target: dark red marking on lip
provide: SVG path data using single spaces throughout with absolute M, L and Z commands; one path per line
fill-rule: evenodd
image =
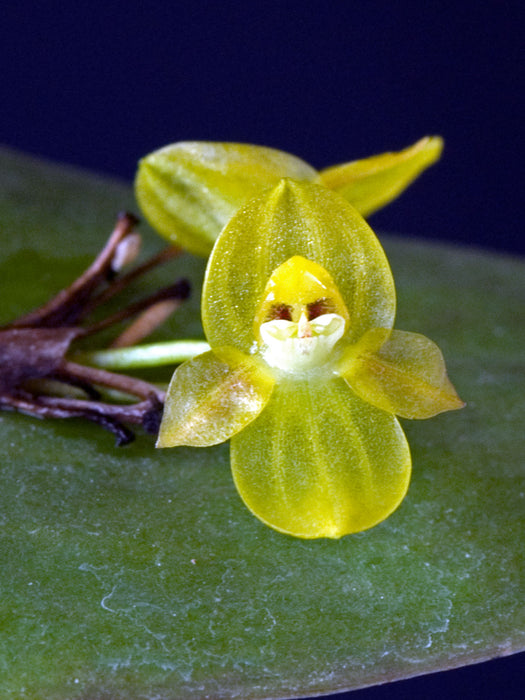
M 334 302 L 329 297 L 324 297 L 312 302 L 307 305 L 308 319 L 310 321 L 322 315 L 329 313 L 336 313 L 336 308 Z
M 271 306 L 268 312 L 267 316 L 266 321 L 279 320 L 283 320 L 292 321 L 292 311 L 291 306 L 283 303 L 278 303 Z

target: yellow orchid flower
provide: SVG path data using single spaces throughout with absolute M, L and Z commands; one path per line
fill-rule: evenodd
M 179 142 L 160 149 L 146 156 L 140 161 L 135 184 L 136 197 L 145 216 L 154 228 L 172 242 L 198 255 L 208 256 L 220 231 L 243 203 L 263 190 L 274 186 L 283 178 L 317 183 L 338 192 L 354 206 L 363 216 L 367 216 L 396 198 L 421 172 L 435 162 L 441 154 L 443 143 L 441 137 L 425 137 L 403 151 L 378 155 L 318 171 L 297 157 L 279 150 L 247 144 L 208 142 Z
M 283 179 L 272 189 L 249 200 L 233 216 L 219 236 L 208 263 L 203 292 L 203 326 L 211 349 L 178 367 L 169 387 L 157 446 L 208 446 L 231 439 L 231 462 L 234 481 L 245 504 L 259 519 L 277 530 L 302 538 L 336 538 L 372 527 L 393 512 L 407 492 L 412 462 L 406 439 L 395 414 L 412 418 L 425 418 L 463 405 L 446 375 L 443 358 L 435 343 L 421 335 L 392 330 L 395 312 L 395 289 L 388 262 L 377 238 L 359 213 L 338 194 L 312 182 Z

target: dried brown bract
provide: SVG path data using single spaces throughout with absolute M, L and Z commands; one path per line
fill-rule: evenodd
M 132 214 L 120 214 L 114 229 L 105 246 L 89 268 L 67 288 L 61 291 L 46 304 L 0 328 L 0 409 L 15 410 L 40 418 L 86 418 L 113 432 L 118 445 L 125 445 L 135 438 L 127 424 L 139 425 L 152 434 L 158 432 L 165 394 L 154 385 L 136 378 L 82 365 L 68 360 L 67 354 L 74 341 L 100 331 L 128 318 L 137 317 L 113 343 L 112 347 L 128 346 L 139 342 L 170 315 L 190 293 L 187 280 L 181 280 L 95 323 L 85 322 L 89 315 L 102 304 L 128 287 L 132 281 L 179 254 L 179 249 L 170 247 L 123 275 L 122 269 L 136 258 L 140 247 L 140 237 L 134 230 L 137 220 Z M 139 400 L 132 403 L 109 403 L 101 400 L 100 390 L 103 386 Z M 75 396 L 68 395 L 72 387 L 78 389 Z

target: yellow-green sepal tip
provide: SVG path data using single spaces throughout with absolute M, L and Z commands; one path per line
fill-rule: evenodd
M 398 152 L 389 152 L 342 164 L 329 167 L 320 172 L 321 182 L 328 188 L 337 192 L 350 202 L 365 218 L 389 203 L 400 195 L 422 172 L 438 160 L 443 149 L 443 138 L 435 136 L 423 138 L 411 146 Z

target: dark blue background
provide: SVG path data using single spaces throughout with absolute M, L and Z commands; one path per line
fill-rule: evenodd
M 447 142 L 443 158 L 398 201 L 371 219 L 376 229 L 488 247 L 506 252 L 524 252 L 521 135 L 524 122 L 520 99 L 524 84 L 519 78 L 524 31 L 518 2 L 386 2 L 341 0 L 246 3 L 211 2 L 119 3 L 6 1 L 0 20 L 0 142 L 25 151 L 132 180 L 138 158 L 164 144 L 183 139 L 231 140 L 262 144 L 290 151 L 318 167 L 404 147 L 426 134 L 442 134 Z M 352 700 L 415 698 L 517 698 L 522 687 L 522 656 L 353 693 Z
M 373 228 L 485 246 L 505 251 L 524 251 L 520 147 L 523 118 L 520 102 L 523 84 L 519 79 L 523 34 L 519 6 L 506 2 L 384 2 L 344 0 L 270 2 L 259 3 L 198 2 L 145 3 L 105 2 L 102 10 L 93 2 L 20 2 L 4 5 L 0 22 L 1 88 L 0 142 L 37 154 L 132 179 L 138 157 L 167 143 L 183 139 L 235 140 L 287 149 L 319 167 L 384 151 L 400 149 L 426 134 L 442 134 L 446 140 L 444 159 L 398 201 L 372 218 Z

